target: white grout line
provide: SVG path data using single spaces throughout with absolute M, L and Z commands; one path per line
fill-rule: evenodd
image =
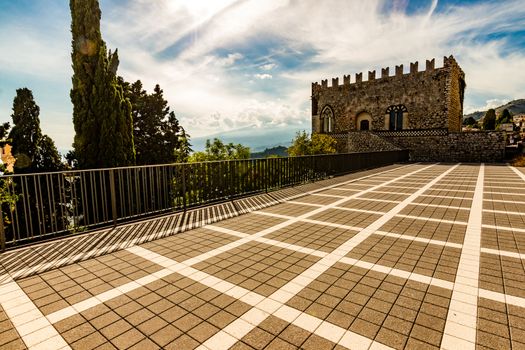
M 490 254 L 503 256 L 520 259 L 525 259 L 525 254 L 524 254 L 513 252 L 503 250 L 499 250 L 487 248 L 481 248 L 481 252 L 484 253 L 488 253 Z
M 386 266 L 367 262 L 347 257 L 343 257 L 340 261 L 342 263 L 351 265 L 363 268 L 369 270 L 379 272 L 384 274 L 391 275 L 405 279 L 422 283 L 439 287 L 450 290 L 453 289 L 454 282 L 452 282 L 436 278 L 420 274 Z
M 489 185 L 485 185 L 485 188 L 497 188 L 514 189 L 523 189 L 523 187 L 504 186 L 497 186 Z
M 317 196 L 328 197 L 341 199 L 345 198 L 349 198 L 347 196 L 335 195 L 319 193 L 314 193 L 310 194 L 313 196 Z M 361 191 L 356 190 L 356 192 L 361 193 Z
M 66 342 L 52 325 L 15 281 L 11 281 L 0 286 L 0 304 L 6 314 L 28 349 L 71 349 Z
M 402 201 L 396 200 L 386 200 L 380 199 L 368 198 L 364 198 L 360 197 L 355 199 L 358 200 L 371 201 L 385 203 L 399 203 Z
M 121 287 L 114 288 L 108 291 L 92 297 L 57 311 L 47 316 L 51 323 L 55 323 L 66 318 L 100 304 L 108 300 L 124 294 L 127 292 L 159 279 L 168 271 L 162 269 L 161 271 L 148 275 L 136 281 L 130 282 Z M 264 236 L 269 233 L 273 232 L 293 224 L 341 203 L 360 194 L 360 192 L 356 194 L 345 198 L 297 217 L 284 217 L 287 221 L 281 223 L 244 238 L 243 238 L 189 259 L 184 262 L 186 265 L 191 266 L 227 251 L 235 248 Z M 402 176 L 403 177 L 419 172 L 430 167 L 429 166 L 416 170 Z M 400 168 L 396 168 L 381 173 L 389 173 Z M 347 184 L 356 180 L 357 179 L 347 180 Z M 271 216 L 282 217 L 275 214 Z M 392 181 L 401 177 L 396 177 Z M 368 174 L 366 177 L 373 176 Z M 252 213 L 260 213 L 256 211 Z
M 258 324 L 265 320 L 268 316 L 272 315 L 303 329 L 333 342 L 343 344 L 347 341 L 359 340 L 359 344 L 366 345 L 361 349 L 367 349 L 376 342 L 353 332 L 348 331 L 338 326 L 285 305 L 283 297 L 290 293 L 274 293 L 271 297 L 267 297 L 211 275 L 148 250 L 140 247 L 136 246 L 127 249 L 132 253 L 143 258 L 170 269 L 172 273 L 177 273 L 202 284 L 219 292 L 241 301 L 253 307 L 199 346 L 198 349 L 214 350 L 221 349 L 229 349 Z M 354 343 L 351 345 L 359 345 Z
M 398 213 L 397 217 L 409 218 L 410 219 L 420 220 L 433 222 L 446 223 L 450 224 L 467 225 L 467 222 L 462 221 L 450 220 L 432 218 L 409 215 L 399 214 Z
M 511 295 L 505 294 L 500 293 L 482 289 L 480 289 L 479 292 L 479 297 L 499 302 L 517 306 L 523 308 L 525 308 L 525 298 L 516 297 Z
M 455 206 L 439 205 L 435 204 L 430 204 L 419 202 L 415 202 L 410 205 L 429 207 L 442 208 L 446 209 L 459 210 L 466 210 L 470 211 L 470 208 L 461 207 Z
M 342 187 L 332 188 L 335 190 L 351 192 L 356 192 L 368 189 L 369 188 L 374 186 L 372 185 L 365 185 L 367 186 L 360 185 L 356 185 L 362 187 L 367 187 L 365 188 L 340 188 Z M 349 185 L 345 185 L 345 186 L 349 186 L 354 184 L 347 184 Z
M 448 247 L 460 249 L 462 248 L 462 244 L 455 243 L 444 241 L 430 239 L 413 236 L 394 233 L 382 231 L 377 230 L 379 231 L 374 232 L 374 234 L 396 238 L 406 240 L 414 241 L 424 243 L 431 244 Z
M 366 210 L 364 209 L 350 208 L 337 206 L 337 207 L 332 208 L 335 209 L 353 212 L 360 212 L 364 213 L 381 215 L 385 214 L 385 212 L 379 211 Z M 303 205 L 315 207 L 323 207 L 323 205 L 310 203 L 300 202 L 295 200 L 293 201 L 287 201 L 284 203 L 289 203 Z
M 507 195 L 522 196 L 525 196 L 525 193 L 507 192 L 502 192 L 488 191 L 483 192 L 486 194 Z
M 321 204 L 317 204 L 305 202 L 300 202 L 300 197 L 299 199 L 293 200 L 289 200 L 284 202 L 284 203 L 288 203 L 302 205 L 314 207 L 321 207 L 325 206 Z
M 313 249 L 290 243 L 288 243 L 268 238 L 261 237 L 257 237 L 254 241 L 283 248 L 319 257 L 325 257 L 328 253 L 321 251 Z M 207 229 L 231 235 L 242 238 L 248 237 L 252 235 L 250 235 L 237 231 L 222 227 L 218 226 L 211 225 L 207 225 L 206 228 Z
M 505 200 L 487 199 L 483 199 L 484 201 L 489 202 L 493 202 L 504 203 L 513 204 L 524 205 L 525 203 L 525 201 L 519 201 Z
M 473 193 L 476 191 L 472 190 L 463 190 L 452 188 L 432 188 L 429 190 L 434 191 L 444 191 L 451 192 L 449 191 L 458 192 Z
M 497 230 L 510 231 L 525 233 L 525 229 L 502 226 L 499 226 L 483 224 L 482 227 L 483 228 L 488 228 Z
M 483 204 L 484 165 L 483 162 L 480 166 L 467 227 L 456 275 L 441 345 L 441 349 L 475 349 L 476 345 L 477 309 L 479 286 L 479 278 L 481 239 L 482 214 Z
M 499 210 L 483 209 L 483 212 L 488 212 L 502 214 L 519 215 L 525 215 L 525 212 L 521 212 L 505 211 Z
M 397 195 L 401 195 L 408 196 L 412 194 L 412 193 L 395 192 L 383 191 L 379 190 L 375 190 L 371 193 L 388 194 Z
M 434 244 L 442 246 L 447 246 L 455 248 L 460 248 L 463 246 L 461 244 L 453 243 L 444 241 L 422 238 L 415 236 L 399 234 L 376 230 L 374 234 L 393 237 L 413 241 L 418 241 L 424 243 Z M 316 220 L 310 219 L 304 219 L 300 221 L 302 222 L 316 224 L 324 226 L 340 228 L 346 230 L 350 230 L 359 231 L 364 229 L 363 227 L 359 227 Z M 294 217 L 284 215 L 265 212 L 254 212 L 254 214 L 281 218 L 286 219 L 290 219 Z
M 422 194 L 421 197 L 441 198 L 450 199 L 467 200 L 472 200 L 472 197 L 461 197 L 455 196 L 437 195 L 432 195 Z
M 369 237 L 377 230 L 403 209 L 421 193 L 459 166 L 455 165 L 439 175 L 387 213 L 369 225 L 333 251 L 300 274 L 264 300 L 277 300 L 283 305 L 323 273 L 346 256 L 353 249 Z M 218 348 L 214 346 L 221 343 L 222 333 L 218 333 L 206 341 L 200 349 L 205 349 L 210 347 L 206 344 L 213 344 L 214 349 L 226 349 L 230 347 Z M 247 334 L 265 319 L 260 320 L 255 320 L 239 332 L 238 339 L 240 339 Z M 242 327 L 244 320 L 235 320 L 229 325 L 235 329 Z M 342 334 L 337 334 L 330 340 L 339 345 L 344 338 Z M 311 331 L 315 331 L 319 325 L 313 325 Z M 399 178 L 410 176 L 408 174 Z

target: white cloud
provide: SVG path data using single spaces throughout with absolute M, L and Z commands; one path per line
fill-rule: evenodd
M 437 65 L 442 65 L 441 56 L 454 54 L 466 74 L 466 109 L 482 109 L 487 99 L 508 100 L 525 96 L 525 50 L 499 38 L 499 34 L 525 27 L 525 8 L 520 0 L 459 5 L 437 11 L 437 0 L 430 1 L 426 7 L 411 15 L 405 13 L 408 1 L 400 0 L 393 3 L 380 0 L 359 1 L 325 0 L 322 7 L 317 0 L 247 0 L 243 1 L 225 0 L 210 1 L 200 0 L 135 0 L 131 2 L 102 2 L 102 31 L 109 48 L 118 48 L 121 61 L 119 73 L 129 80 L 141 79 L 148 90 L 158 82 L 181 122 L 193 137 L 245 127 L 308 125 L 310 121 L 309 106 L 310 82 L 348 74 L 375 69 L 402 64 L 407 68 L 409 63 L 418 60 L 423 70 L 425 60 L 435 57 Z M 60 75 L 67 78 L 63 84 L 70 84 L 69 29 L 66 25 L 58 35 L 41 29 L 35 24 L 28 30 L 0 25 L 3 34 L 0 40 L 0 74 L 3 69 L 39 75 L 45 80 Z M 483 39 L 490 34 L 497 34 L 490 42 Z M 386 13 L 383 8 L 390 4 L 393 11 Z M 278 66 L 279 76 L 270 74 Z M 265 44 L 269 50 L 260 50 Z M 267 90 L 259 90 L 262 84 Z M 72 122 L 69 118 L 62 123 Z
M 265 64 L 259 67 L 263 70 L 269 71 L 270 70 L 274 69 L 277 65 L 274 63 L 268 63 L 270 64 Z
M 217 64 L 220 66 L 227 67 L 231 66 L 237 62 L 235 61 L 237 61 L 243 58 L 243 55 L 239 53 L 234 53 L 232 54 L 228 54 L 227 57 L 219 58 L 217 60 Z
M 454 54 L 467 74 L 467 106 L 470 96 L 485 95 L 497 89 L 497 97 L 517 98 L 525 94 L 524 74 L 516 74 L 525 63 L 524 50 L 516 50 L 508 56 L 502 54 L 510 44 L 503 41 L 480 42 L 478 37 L 491 32 L 507 30 L 510 22 L 514 27 L 525 23 L 525 10 L 519 1 L 508 1 L 503 5 L 491 2 L 479 5 L 449 7 L 447 11 L 436 12 L 437 1 L 433 1 L 422 11 L 409 16 L 404 13 L 406 2 L 399 1 L 394 12 L 383 14 L 384 1 L 351 2 L 342 0 L 326 0 L 321 8 L 313 0 L 296 1 L 280 0 L 259 1 L 249 0 L 223 7 L 201 21 L 179 9 L 168 14 L 141 10 L 146 16 L 146 24 L 152 16 L 161 26 L 141 27 L 147 38 L 163 36 L 162 44 L 157 45 L 158 50 L 168 47 L 188 33 L 192 33 L 190 43 L 172 59 L 156 60 L 153 53 L 149 59 L 133 59 L 133 70 L 123 58 L 122 66 L 126 74 L 149 77 L 152 85 L 156 79 L 164 88 L 172 106 L 185 121 L 193 134 L 198 135 L 241 127 L 251 123 L 256 126 L 267 124 L 286 125 L 291 119 L 280 120 L 261 105 L 280 96 L 289 113 L 309 122 L 309 107 L 310 82 L 383 67 L 389 65 L 404 64 L 418 60 L 423 70 L 425 60 L 435 57 L 437 66 L 442 65 L 442 56 Z M 314 55 L 304 57 L 305 68 L 287 69 L 281 65 L 279 82 L 274 78 L 273 95 L 257 90 L 258 85 L 246 78 L 246 70 L 231 70 L 237 68 L 252 68 L 251 76 L 257 80 L 269 80 L 274 77 L 268 73 L 278 65 L 277 56 L 303 52 L 306 48 Z M 250 47 L 251 42 L 263 35 L 277 39 L 282 45 L 272 47 L 268 56 L 260 57 L 259 61 L 235 51 L 224 57 L 218 58 L 215 51 Z M 177 23 L 192 22 L 181 29 L 173 23 L 173 18 L 179 18 Z M 121 29 L 129 24 L 121 20 L 112 24 Z M 119 18 L 138 18 L 131 8 L 129 13 Z M 145 1 L 141 1 L 142 6 L 161 7 Z M 170 27 L 174 26 L 174 34 L 166 35 Z
M 486 100 L 484 105 L 480 106 L 465 106 L 465 114 L 469 114 L 473 112 L 481 111 L 485 111 L 492 108 L 496 108 L 505 104 L 509 102 L 509 100 L 507 99 L 499 99 L 495 98 L 497 99 L 492 99 Z
M 258 74 L 254 74 L 254 77 L 261 80 L 270 79 L 272 79 L 272 75 L 271 74 L 267 74 L 267 73 L 262 74 L 256 73 Z

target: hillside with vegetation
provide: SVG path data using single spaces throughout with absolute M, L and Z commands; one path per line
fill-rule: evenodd
M 509 102 L 494 109 L 497 115 L 503 112 L 504 109 L 506 109 L 513 115 L 525 114 L 525 99 L 518 99 Z M 484 116 L 487 111 L 477 111 L 472 113 L 464 115 L 464 120 L 472 116 L 476 120 L 480 120 Z

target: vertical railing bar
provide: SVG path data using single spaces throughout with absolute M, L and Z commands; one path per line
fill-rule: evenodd
M 101 207 L 102 217 L 101 222 L 108 222 L 109 220 L 109 209 L 107 201 L 107 195 L 106 176 L 106 171 L 101 171 L 97 174 L 99 174 L 100 183 L 100 187 L 99 191 L 101 194 Z
M 67 202 L 65 194 L 64 173 L 61 173 L 57 175 L 58 195 L 59 199 L 60 219 L 59 224 L 60 222 L 60 226 L 64 230 L 64 232 L 67 227 L 66 225 L 64 228 L 65 217 L 66 217 L 65 213 L 64 208 Z
M 91 223 L 96 224 L 99 220 L 99 208 L 98 198 L 95 188 L 95 175 L 94 170 L 90 171 L 89 172 L 89 176 L 90 182 L 89 180 L 90 187 L 90 195 L 91 201 L 94 205 L 93 206 L 93 222 Z
M 6 239 L 4 226 L 4 222 L 3 209 L 1 203 L 0 206 L 0 252 L 4 252 L 6 249 Z
M 187 206 L 186 199 L 187 201 L 186 194 L 186 180 L 185 171 L 186 165 L 184 164 L 181 165 L 182 181 L 182 188 L 183 208 L 185 212 L 186 210 L 186 204 Z
M 109 172 L 110 190 L 112 208 L 113 220 L 113 226 L 116 227 L 117 225 L 118 218 L 117 213 L 117 203 L 116 199 L 115 182 L 114 170 L 112 168 Z
M 45 175 L 46 182 L 46 186 L 48 193 L 48 199 L 49 213 L 51 229 L 51 233 L 54 232 L 59 231 L 57 230 L 56 219 L 54 202 L 54 193 L 53 189 L 52 182 L 50 187 L 50 181 L 52 181 L 52 175 L 50 174 L 46 174 L 48 175 Z
M 32 225 L 32 215 L 30 215 L 29 208 L 29 196 L 30 198 L 28 187 L 28 177 L 24 177 L 23 180 L 23 193 L 25 194 L 23 198 L 24 210 L 24 215 L 26 219 L 25 221 L 26 231 L 25 233 L 27 237 L 25 238 L 29 238 L 30 232 L 30 228 Z M 29 220 L 27 220 L 27 217 L 29 217 Z

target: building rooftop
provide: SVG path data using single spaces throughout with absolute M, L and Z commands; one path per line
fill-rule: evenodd
M 103 349 L 107 348 L 226 349 L 439 349 L 525 348 L 525 169 L 506 166 L 453 164 L 409 164 L 392 166 L 336 178 L 301 195 L 290 196 L 273 206 L 260 205 L 258 210 L 176 234 L 172 230 L 181 220 L 178 214 L 12 251 L 0 255 L 0 348 Z

